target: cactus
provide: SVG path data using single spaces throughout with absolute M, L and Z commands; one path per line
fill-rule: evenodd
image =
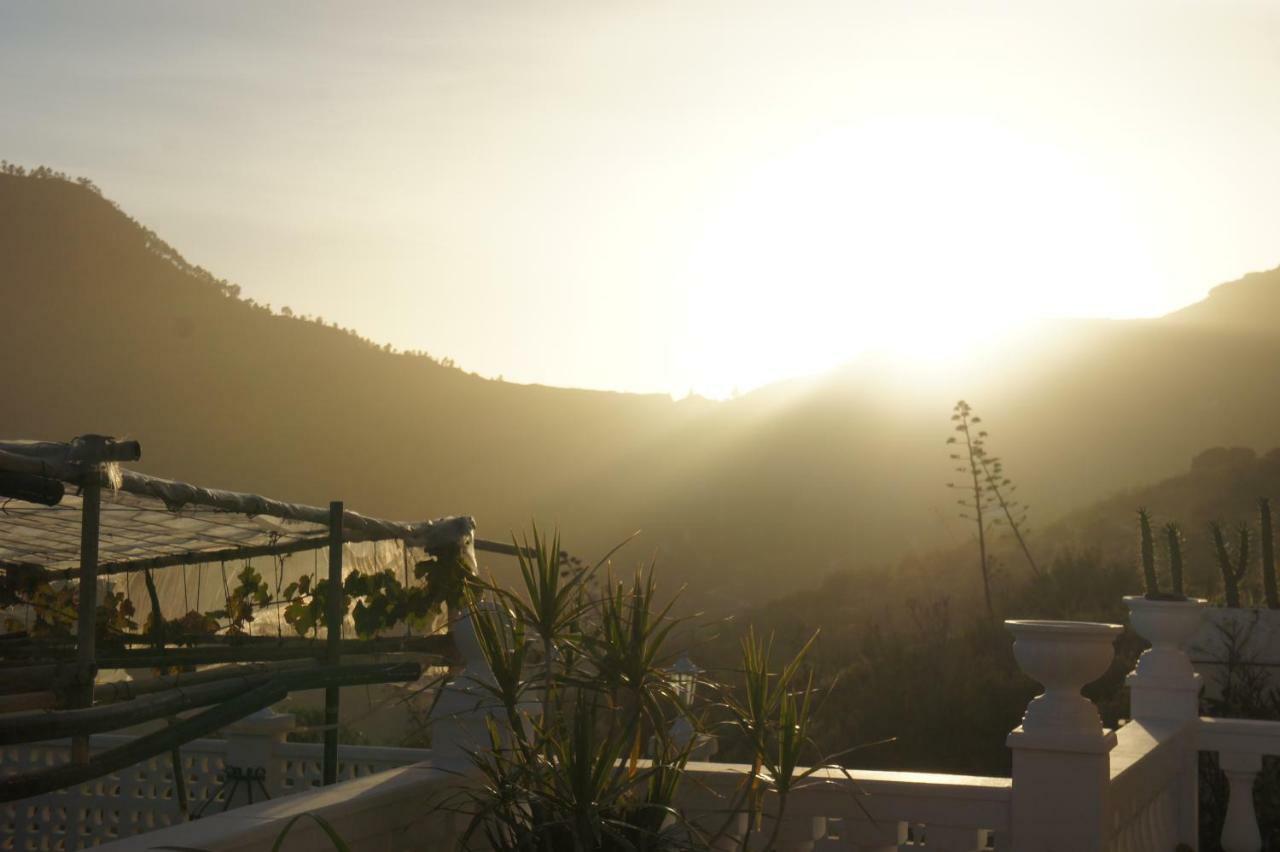
M 1183 573 L 1183 563 L 1181 546 L 1182 536 L 1179 524 L 1171 521 L 1165 525 L 1167 540 L 1169 567 L 1173 594 L 1181 598 L 1185 597 Z
M 1140 552 L 1146 596 L 1150 599 L 1156 599 L 1160 597 L 1159 585 L 1155 567 L 1154 548 L 1150 515 L 1144 507 L 1139 507 L 1138 511 L 1140 539 Z
M 1239 529 L 1240 542 L 1238 552 L 1238 562 L 1234 567 L 1221 523 L 1215 521 L 1209 524 L 1224 583 L 1226 607 L 1237 608 L 1241 607 L 1240 590 L 1240 581 L 1246 576 L 1248 565 L 1248 555 L 1250 540 L 1250 532 L 1247 524 L 1242 524 Z
M 1260 519 L 1260 533 L 1261 561 L 1265 595 L 1268 608 L 1273 609 L 1280 609 L 1280 594 L 1277 590 L 1274 555 L 1272 522 L 1269 498 L 1263 497 L 1258 500 Z

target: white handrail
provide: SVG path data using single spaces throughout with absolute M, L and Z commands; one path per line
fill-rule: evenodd
M 824 769 L 813 774 L 788 800 L 779 848 L 804 851 L 821 842 L 844 848 L 883 848 L 911 842 L 946 852 L 969 852 L 986 847 L 992 834 L 1002 844 L 1008 841 L 1013 781 L 1008 778 L 888 771 Z M 751 770 L 746 764 L 690 763 L 678 803 L 692 823 L 719 831 Z M 766 796 L 765 816 L 759 831 L 766 837 L 773 832 L 777 803 Z M 737 825 L 738 838 L 747 827 L 744 822 Z
M 1144 722 L 1133 721 L 1117 730 L 1117 744 L 1110 754 L 1110 784 L 1108 792 L 1109 847 L 1112 852 L 1166 852 L 1178 845 L 1178 812 L 1183 781 L 1184 759 L 1194 742 L 1195 726 L 1171 720 L 1152 720 Z
M 98 847 L 103 852 L 145 852 L 163 847 L 196 848 L 213 852 L 269 852 L 285 827 L 297 818 L 282 847 L 285 852 L 320 852 L 334 848 L 319 823 L 305 815 L 318 817 L 328 823 L 352 850 L 378 849 L 382 852 L 408 852 L 422 849 L 425 841 L 431 849 L 455 849 L 456 820 L 447 804 L 447 793 L 460 782 L 457 772 L 436 768 L 426 762 L 240 808 L 212 817 L 121 840 Z
M 1254 781 L 1262 768 L 1262 757 L 1280 755 L 1280 722 L 1245 719 L 1229 719 L 1202 717 L 1199 721 L 1197 735 L 1199 750 L 1218 753 L 1220 767 L 1228 780 L 1229 794 L 1221 841 L 1225 852 L 1258 852 L 1262 844 L 1253 798 Z

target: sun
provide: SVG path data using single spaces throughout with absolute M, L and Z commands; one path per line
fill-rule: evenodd
M 1052 316 L 1123 316 L 1143 313 L 1142 296 L 1159 288 L 1145 236 L 1128 200 L 1082 157 L 978 120 L 902 117 L 836 130 L 767 162 L 725 196 L 689 255 L 685 334 L 677 358 L 694 391 L 718 398 L 784 378 L 822 371 L 869 351 L 925 371 L 961 356 L 970 341 L 987 341 L 1016 330 L 1029 318 Z

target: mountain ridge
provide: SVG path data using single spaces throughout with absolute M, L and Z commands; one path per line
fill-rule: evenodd
M 1109 490 L 1166 475 L 1205 445 L 1275 446 L 1280 405 L 1258 390 L 1280 381 L 1280 339 L 1236 332 L 1218 322 L 1076 321 L 1055 345 L 996 355 L 904 398 L 893 375 L 855 375 L 858 365 L 722 402 L 510 383 L 471 375 L 443 362 L 387 350 L 346 331 L 280 315 L 243 299 L 225 282 L 194 266 L 92 189 L 63 181 L 0 174 L 0 292 L 8 308 L 0 325 L 17 368 L 9 370 L 0 435 L 60 439 L 91 431 L 133 435 L 144 442 L 144 471 L 309 502 L 344 499 L 357 511 L 409 519 L 463 513 L 476 514 L 483 534 L 498 539 L 536 519 L 564 527 L 569 545 L 587 557 L 642 529 L 646 534 L 623 554 L 626 561 L 653 559 L 691 584 L 690 598 L 730 608 L 769 597 L 784 567 L 789 578 L 886 561 L 966 532 L 947 507 L 946 419 L 955 397 L 968 397 L 991 424 L 993 445 L 1045 521 Z M 1280 293 L 1280 275 L 1274 270 L 1242 281 Z

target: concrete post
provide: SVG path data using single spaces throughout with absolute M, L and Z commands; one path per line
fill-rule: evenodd
M 277 745 L 284 742 L 288 733 L 295 727 L 295 717 L 291 714 L 280 714 L 269 708 L 265 708 L 229 726 L 226 730 L 227 749 L 224 784 L 231 798 L 230 808 L 262 801 L 265 795 L 275 799 L 286 792 L 284 785 L 283 760 L 277 756 Z M 215 809 L 221 806 L 210 806 Z
M 488 720 L 499 709 L 498 701 L 491 688 L 494 684 L 493 675 L 479 643 L 470 611 L 463 610 L 450 624 L 450 632 L 464 665 L 443 687 L 432 711 L 431 731 L 432 761 L 438 765 L 469 763 L 467 753 L 484 747 L 489 743 Z
M 1228 808 L 1225 816 L 1221 843 L 1225 852 L 1259 852 L 1263 847 L 1253 799 L 1253 789 L 1256 778 L 1262 768 L 1262 755 L 1255 753 L 1238 753 L 1222 752 L 1219 757 L 1221 768 L 1226 776 L 1229 786 Z
M 1134 671 L 1127 676 L 1126 683 L 1130 690 L 1130 715 L 1136 721 L 1174 721 L 1193 726 L 1198 724 L 1201 677 L 1194 669 L 1186 650 L 1188 644 L 1197 633 L 1205 616 L 1205 600 L 1167 601 L 1149 600 L 1139 595 L 1124 598 L 1134 630 L 1152 646 L 1140 656 Z M 1178 840 L 1194 849 L 1198 842 L 1198 754 L 1193 730 L 1184 738 L 1185 752 L 1179 763 L 1181 775 L 1178 812 Z
M 1014 655 L 1023 671 L 1045 687 L 1045 691 L 1030 702 L 1021 725 L 1008 736 L 1007 745 L 1013 750 L 1011 843 L 1004 845 L 1018 852 L 1105 852 L 1107 843 L 1107 792 L 1109 784 L 1109 752 L 1116 744 L 1115 732 L 1104 729 L 1095 706 L 1080 694 L 1080 688 L 1105 673 L 1114 655 L 1113 641 L 1123 631 L 1120 625 L 1077 622 L 1005 621 L 1015 638 Z
M 1187 643 L 1196 635 L 1205 616 L 1204 599 L 1192 599 L 1184 601 L 1152 601 L 1137 595 L 1124 598 L 1134 630 L 1152 646 L 1141 655 L 1133 672 L 1128 675 L 1126 682 L 1130 689 L 1130 711 L 1132 719 L 1191 720 L 1198 719 L 1201 676 L 1194 671 L 1192 663 L 1186 652 Z

